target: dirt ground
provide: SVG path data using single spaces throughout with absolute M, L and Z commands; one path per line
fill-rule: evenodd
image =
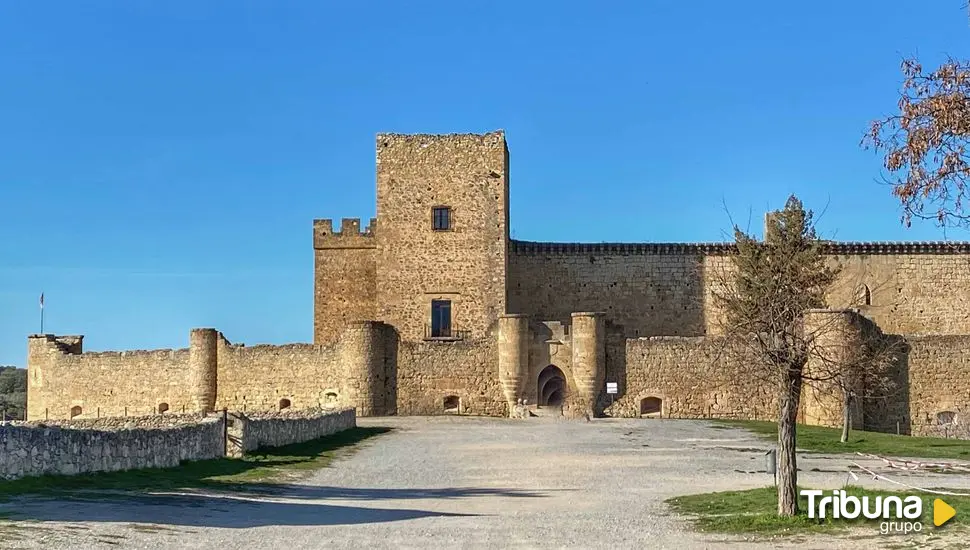
M 859 548 L 914 547 L 912 537 L 879 535 L 876 526 L 845 538 L 802 538 L 767 541 L 708 535 L 692 531 L 687 520 L 673 513 L 663 500 L 681 494 L 760 487 L 773 483 L 765 469 L 766 443 L 742 430 L 686 420 L 597 419 L 590 422 L 537 418 L 522 420 L 458 417 L 360 418 L 361 426 L 389 426 L 395 429 L 364 444 L 360 450 L 320 470 L 301 483 L 283 486 L 264 495 L 199 493 L 135 495 L 95 494 L 62 499 L 23 498 L 0 505 L 0 513 L 11 521 L 0 523 L 0 548 L 181 548 L 229 549 L 272 548 L 282 550 L 310 548 L 729 548 Z M 801 455 L 799 484 L 830 488 L 852 484 L 899 489 L 886 483 L 848 477 L 847 464 L 858 457 Z M 905 482 L 926 487 L 970 487 L 970 476 L 924 475 L 906 478 Z M 921 540 L 920 547 L 943 546 L 955 540 L 939 537 Z

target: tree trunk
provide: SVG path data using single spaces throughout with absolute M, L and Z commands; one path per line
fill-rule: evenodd
M 798 512 L 796 448 L 796 426 L 802 381 L 800 369 L 786 368 L 782 375 L 780 398 L 780 411 L 778 427 L 778 475 L 777 479 L 778 491 L 778 516 L 795 516 Z
M 847 389 L 843 389 L 843 421 L 842 432 L 840 442 L 845 443 L 847 442 L 849 434 L 851 422 L 851 394 Z

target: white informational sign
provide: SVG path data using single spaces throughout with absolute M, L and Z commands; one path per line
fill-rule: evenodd
M 610 394 L 617 394 L 618 392 L 618 384 L 614 382 L 608 382 L 607 385 L 607 393 Z

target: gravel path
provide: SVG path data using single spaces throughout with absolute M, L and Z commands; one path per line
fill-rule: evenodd
M 286 487 L 266 498 L 236 495 L 159 495 L 93 500 L 54 500 L 26 499 L 0 507 L 0 514 L 12 512 L 16 525 L 0 530 L 0 546 L 7 548 L 180 548 L 231 549 L 270 548 L 284 550 L 311 548 L 539 548 L 757 548 L 850 548 L 885 547 L 886 539 L 873 531 L 855 540 L 809 539 L 765 543 L 693 533 L 685 521 L 670 512 L 663 500 L 674 495 L 764 486 L 772 481 L 764 471 L 764 442 L 741 430 L 713 427 L 702 421 L 652 420 L 596 420 L 589 422 L 533 418 L 525 421 L 482 418 L 360 418 L 360 426 L 390 426 L 396 429 L 365 444 L 358 452 L 319 471 L 303 483 Z M 846 457 L 812 457 L 800 458 L 800 484 L 836 488 L 846 483 Z M 913 479 L 928 486 L 970 484 L 967 479 Z

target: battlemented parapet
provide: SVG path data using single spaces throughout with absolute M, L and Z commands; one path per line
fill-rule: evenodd
M 372 217 L 367 227 L 361 232 L 361 218 L 342 218 L 339 231 L 333 231 L 333 219 L 317 219 L 313 221 L 313 243 L 314 249 L 331 249 L 376 248 L 375 240 L 377 219 Z

